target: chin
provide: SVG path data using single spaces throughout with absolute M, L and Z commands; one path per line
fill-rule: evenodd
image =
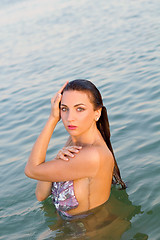
M 67 132 L 71 135 L 69 136 L 75 136 L 75 137 L 80 135 L 78 133 L 74 133 L 69 131 Z

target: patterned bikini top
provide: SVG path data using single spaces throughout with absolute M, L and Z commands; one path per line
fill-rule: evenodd
M 74 192 L 74 188 L 73 181 L 66 181 L 62 182 L 53 182 L 52 187 L 52 194 L 53 202 L 57 210 L 63 214 L 67 214 L 65 212 L 75 208 L 78 206 L 78 202 L 75 196 Z

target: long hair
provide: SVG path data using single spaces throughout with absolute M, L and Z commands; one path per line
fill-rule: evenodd
M 94 110 L 98 110 L 98 109 L 102 108 L 101 115 L 98 121 L 96 122 L 98 130 L 99 130 L 105 142 L 112 154 L 114 159 L 114 166 L 112 183 L 121 185 L 124 190 L 126 187 L 125 183 L 122 181 L 119 168 L 118 167 L 113 150 L 110 139 L 110 129 L 108 117 L 106 108 L 107 107 L 103 106 L 103 101 L 101 95 L 99 91 L 93 83 L 88 80 L 80 79 L 76 79 L 78 80 L 74 80 L 68 83 L 64 89 L 63 92 L 71 90 L 81 91 L 87 93 L 88 96 L 90 100 L 94 107 Z

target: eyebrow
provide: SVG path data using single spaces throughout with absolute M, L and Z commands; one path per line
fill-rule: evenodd
M 77 104 L 73 106 L 76 107 L 80 105 L 87 106 L 85 104 L 81 103 Z M 63 106 L 67 107 L 68 106 L 62 103 L 61 106 Z

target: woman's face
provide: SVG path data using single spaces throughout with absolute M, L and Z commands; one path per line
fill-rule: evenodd
M 98 112 L 99 111 L 94 111 L 94 108 L 87 94 L 87 93 L 80 91 L 70 90 L 64 92 L 62 98 L 60 109 L 61 109 L 61 118 L 66 129 L 72 137 L 73 136 L 79 136 L 83 134 L 93 127 L 95 125 Z

